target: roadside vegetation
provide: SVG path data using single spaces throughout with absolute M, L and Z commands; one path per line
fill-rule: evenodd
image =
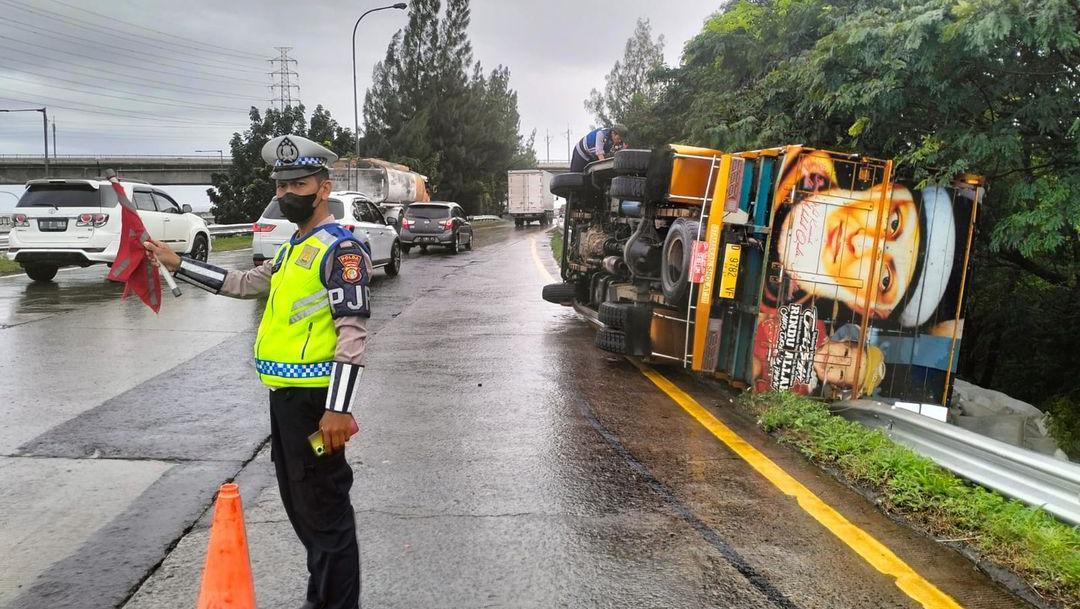
M 550 245 L 552 253 L 556 262 L 561 262 L 562 252 L 562 240 L 563 236 L 561 230 L 557 228 L 549 231 L 550 237 Z
M 8 259 L 5 255 L 0 255 L 0 276 L 22 273 L 23 271 L 20 265 L 13 261 Z
M 1070 608 L 1080 608 L 1080 529 L 1063 524 L 1044 511 L 1004 497 L 962 479 L 911 450 L 893 442 L 881 430 L 873 430 L 831 414 L 825 404 L 790 393 L 743 394 L 740 405 L 754 414 L 759 425 L 781 443 L 791 445 L 813 462 L 831 469 L 838 477 L 877 496 L 880 507 L 887 512 L 898 515 L 939 540 L 949 540 L 966 545 L 987 560 L 1008 568 L 1025 579 L 1040 597 Z
M 1080 391 L 1074 358 L 1061 355 L 1080 351 L 1080 201 L 1080 119 L 1077 115 L 1080 5 L 1075 2 L 1010 2 L 802 0 L 731 0 L 721 7 L 689 41 L 670 41 L 684 50 L 677 66 L 664 65 L 664 40 L 653 36 L 647 21 L 640 23 L 602 87 L 585 101 L 599 124 L 621 123 L 629 127 L 631 147 L 646 148 L 675 142 L 726 150 L 748 150 L 796 143 L 896 160 L 896 174 L 912 183 L 937 183 L 966 171 L 984 175 L 989 183 L 978 216 L 958 373 L 961 378 L 1033 404 L 1052 414 L 1054 438 L 1076 457 L 1080 446 Z
M 212 251 L 233 251 L 252 247 L 252 235 L 234 235 L 236 236 L 218 237 L 213 238 Z

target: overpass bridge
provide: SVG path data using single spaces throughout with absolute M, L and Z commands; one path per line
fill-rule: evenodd
M 120 177 L 145 181 L 158 186 L 181 185 L 210 185 L 211 174 L 228 171 L 232 164 L 232 157 L 176 155 L 101 156 L 73 155 L 60 155 L 49 160 L 48 174 L 42 157 L 34 155 L 0 155 L 0 184 L 20 184 L 32 179 L 50 178 L 79 179 L 102 177 L 107 169 L 114 169 Z M 538 162 L 538 168 L 554 173 L 564 173 L 569 170 L 569 161 L 556 160 Z
M 114 169 L 121 178 L 137 179 L 161 186 L 176 185 L 209 185 L 211 174 L 225 172 L 232 166 L 231 157 L 162 155 L 116 156 L 59 155 L 49 160 L 48 175 L 42 156 L 30 155 L 0 155 L 0 184 L 20 184 L 32 179 L 51 178 L 74 179 L 97 178 L 103 176 L 107 169 Z

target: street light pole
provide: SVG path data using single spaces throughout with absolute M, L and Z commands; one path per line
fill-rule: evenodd
M 406 3 L 396 3 L 396 4 L 384 6 L 368 10 L 359 17 L 354 25 L 352 36 L 352 57 L 354 100 L 354 128 L 355 154 L 358 159 L 360 153 L 359 140 L 358 111 L 358 99 L 356 69 L 356 41 L 355 39 L 358 26 L 361 20 L 370 13 L 383 10 L 392 9 L 405 10 L 407 7 Z
M 19 109 L 0 109 L 0 112 L 4 113 L 21 112 L 41 112 L 43 116 L 44 150 L 45 176 L 50 177 L 49 153 L 48 142 L 48 125 L 47 110 L 46 106 L 41 108 Z

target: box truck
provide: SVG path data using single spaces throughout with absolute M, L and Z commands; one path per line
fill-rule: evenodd
M 513 170 L 508 172 L 508 213 L 513 217 L 516 227 L 521 227 L 536 220 L 541 226 L 547 226 L 553 223 L 554 209 L 554 196 L 550 189 L 552 174 L 542 170 Z

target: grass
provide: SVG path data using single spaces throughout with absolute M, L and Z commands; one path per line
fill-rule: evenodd
M 895 443 L 879 430 L 872 430 L 832 414 L 824 404 L 789 393 L 744 394 L 741 405 L 754 413 L 760 426 L 784 443 L 794 446 L 810 460 L 835 469 L 841 477 L 880 496 L 883 508 L 908 520 L 938 538 L 963 540 L 984 557 L 1005 567 L 1025 578 L 1040 596 L 1069 608 L 1080 608 L 1080 528 L 1067 526 L 1042 510 L 1026 505 L 965 481 L 911 450 Z
M 0 254 L 0 276 L 23 273 L 24 272 L 19 264 L 7 258 L 6 255 Z
M 234 235 L 236 236 L 216 237 L 213 240 L 212 247 L 213 251 L 230 251 L 243 249 L 252 247 L 252 236 L 248 235 Z
M 562 247 L 562 242 L 563 234 L 561 229 L 556 228 L 550 231 L 550 246 L 554 257 L 556 261 L 561 263 Z

